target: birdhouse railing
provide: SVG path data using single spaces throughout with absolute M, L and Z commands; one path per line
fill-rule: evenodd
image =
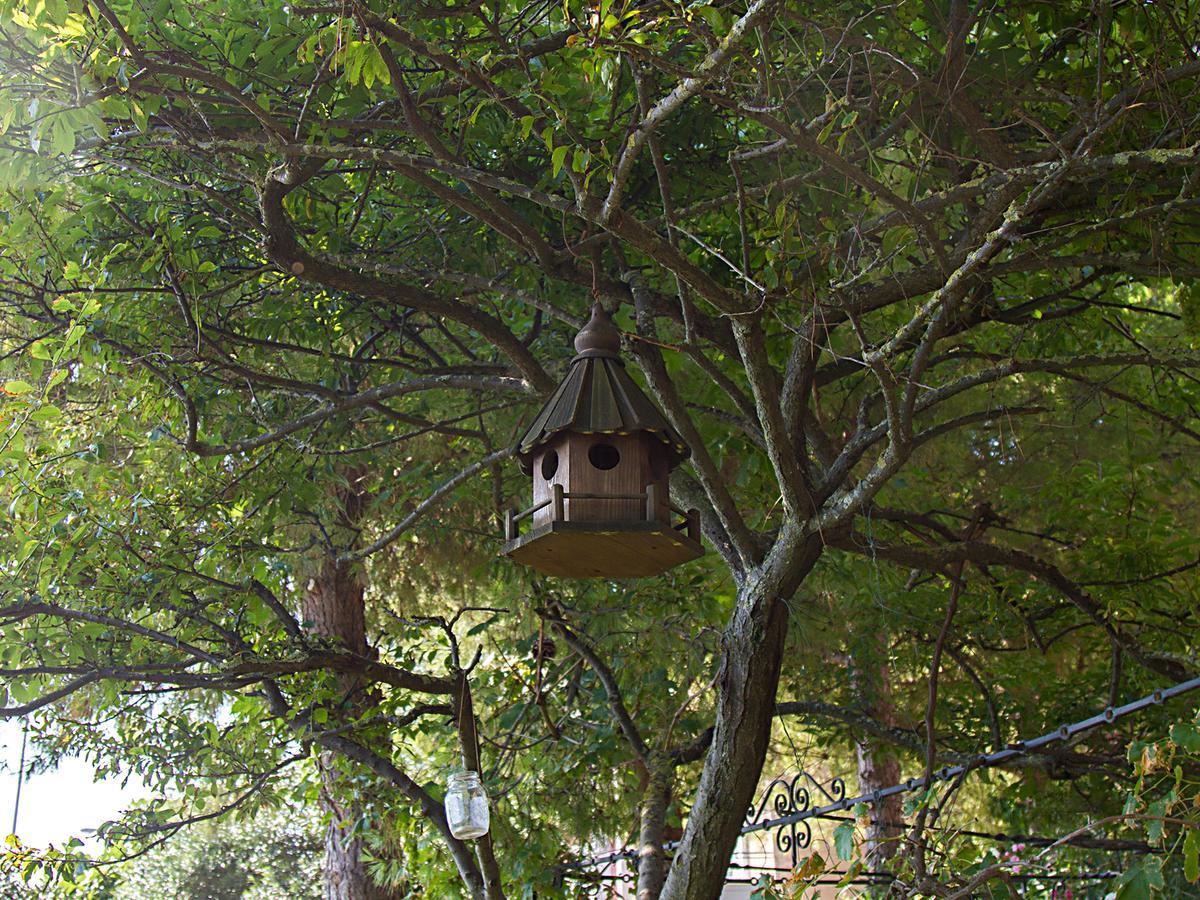
M 681 518 L 677 523 L 666 522 L 673 530 L 683 532 L 691 541 L 700 542 L 699 512 L 694 509 L 684 510 L 662 497 L 662 489 L 656 484 L 648 485 L 645 493 L 606 493 L 565 491 L 560 483 L 551 486 L 551 497 L 522 511 L 510 509 L 505 512 L 505 540 L 516 540 L 520 535 L 520 524 L 548 507 L 551 509 L 550 523 L 570 521 L 566 514 L 566 500 L 641 501 L 644 505 L 644 521 L 658 523 L 660 507 L 665 506 L 669 513 Z

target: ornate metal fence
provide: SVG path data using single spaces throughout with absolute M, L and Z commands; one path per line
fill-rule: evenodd
M 829 782 L 828 788 L 806 771 L 802 771 L 793 777 L 778 777 L 767 785 L 757 806 L 751 806 L 747 814 L 742 834 L 771 827 L 773 821 L 787 819 L 785 823 L 774 828 L 776 849 L 790 856 L 793 869 L 798 864 L 798 851 L 806 849 L 812 844 L 812 834 L 810 821 L 797 815 L 810 810 L 814 789 L 830 803 L 840 802 L 846 795 L 845 780 L 836 777 Z
M 830 818 L 859 804 L 874 804 L 887 797 L 927 789 L 924 778 L 911 778 L 893 785 L 847 798 L 844 780 L 836 777 L 824 785 L 803 770 L 793 777 L 776 778 L 768 784 L 758 802 L 748 809 L 742 835 L 767 830 L 775 832 L 774 843 L 777 850 L 790 856 L 793 868 L 798 863 L 798 852 L 810 846 L 812 839 L 810 819 Z M 1194 678 L 1154 692 L 1124 705 L 1106 708 L 1099 713 L 1076 722 L 1064 724 L 1035 738 L 1011 743 L 999 750 L 980 754 L 965 762 L 936 769 L 929 782 L 934 783 L 957 779 L 977 769 L 998 766 L 1102 725 L 1108 724 L 1151 706 L 1200 689 L 1200 678 Z M 563 877 L 570 877 L 570 870 L 608 865 L 619 860 L 635 858 L 637 851 L 630 849 L 603 854 L 571 863 L 563 869 Z M 1089 878 L 1109 878 L 1114 873 L 1093 873 Z M 814 789 L 824 802 L 813 807 Z M 663 848 L 667 851 L 675 850 L 679 842 L 671 842 Z

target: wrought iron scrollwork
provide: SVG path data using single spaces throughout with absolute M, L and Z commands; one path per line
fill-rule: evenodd
M 831 780 L 827 789 L 806 773 L 804 773 L 805 777 L 809 779 L 821 792 L 829 802 L 838 802 L 844 799 L 846 795 L 846 788 L 844 780 L 840 777 L 836 777 Z
M 757 806 L 751 806 L 747 812 L 746 825 L 755 825 L 771 819 L 783 818 L 807 810 L 811 802 L 810 792 L 804 784 L 806 773 L 801 773 L 793 778 L 776 778 L 767 785 Z M 793 867 L 797 864 L 797 852 L 808 847 L 812 839 L 811 828 L 806 820 L 795 823 L 790 823 L 774 829 L 774 842 L 779 851 L 790 855 Z
M 766 787 L 757 804 L 749 807 L 745 819 L 746 826 L 768 824 L 768 830 L 774 831 L 774 842 L 779 851 L 790 856 L 793 868 L 798 864 L 798 852 L 810 846 L 812 839 L 811 827 L 807 820 L 781 823 L 778 827 L 770 827 L 770 822 L 807 811 L 811 807 L 812 795 L 808 785 L 812 786 L 831 802 L 841 801 L 846 795 L 845 782 L 840 778 L 835 778 L 826 786 L 812 777 L 809 773 L 802 771 L 792 778 L 782 777 L 772 780 Z

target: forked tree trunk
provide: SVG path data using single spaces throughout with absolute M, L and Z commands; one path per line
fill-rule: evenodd
M 364 865 L 362 841 L 354 836 L 353 829 L 363 812 L 338 765 L 346 765 L 339 753 L 328 752 L 321 754 L 322 800 L 331 820 L 325 836 L 325 900 L 389 900 L 409 895 L 409 886 L 385 887 L 375 883 Z M 308 574 L 303 595 L 302 617 L 307 630 L 315 636 L 366 658 L 375 655 L 367 640 L 364 595 L 365 582 L 360 564 L 337 562 L 332 555 L 325 555 Z M 363 472 L 355 469 L 342 470 L 346 480 L 333 495 L 335 519 L 334 542 L 353 547 L 357 526 L 370 495 L 362 488 Z M 336 708 L 329 709 L 330 726 L 355 720 L 380 700 L 374 683 L 351 674 L 338 674 L 337 681 L 340 691 Z M 471 867 L 470 851 L 457 841 L 451 851 L 472 897 L 500 898 L 504 897 L 492 854 L 479 854 L 484 875 L 465 871 Z M 362 733 L 347 735 L 369 745 L 383 743 L 378 749 L 387 755 L 387 738 Z M 470 693 L 461 694 L 468 705 L 466 715 L 474 727 L 474 716 L 469 707 Z
M 353 828 L 362 813 L 344 784 L 336 754 L 324 753 L 321 759 L 323 801 L 331 819 L 325 838 L 325 900 L 385 900 L 395 893 L 374 884 L 364 865 L 362 841 L 354 836 Z M 351 563 L 340 563 L 326 555 L 310 575 L 303 596 L 303 617 L 311 633 L 359 655 L 366 656 L 370 653 L 365 625 L 364 583 L 361 567 Z M 343 471 L 347 482 L 334 493 L 336 533 L 348 543 L 353 544 L 354 532 L 369 496 L 361 487 L 362 473 L 354 469 Z M 369 685 L 352 675 L 339 675 L 340 710 L 332 710 L 329 721 L 354 718 L 373 702 Z
M 664 900 L 716 900 L 722 892 L 728 865 L 761 773 L 774 716 L 779 675 L 787 633 L 788 601 L 819 556 L 822 547 L 818 539 L 784 541 L 781 537 L 771 556 L 743 587 L 730 623 L 724 633 L 715 730 L 683 837 L 660 897 Z

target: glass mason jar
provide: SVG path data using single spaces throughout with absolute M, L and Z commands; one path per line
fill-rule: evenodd
M 490 822 L 488 799 L 477 772 L 471 771 L 455 772 L 448 777 L 445 801 L 445 810 L 450 830 L 454 837 L 464 841 L 478 838 L 488 833 Z

